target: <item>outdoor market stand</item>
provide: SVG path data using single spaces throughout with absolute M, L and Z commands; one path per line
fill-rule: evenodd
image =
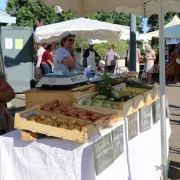
M 32 142 L 27 142 L 21 141 L 20 133 L 19 129 L 0 137 L 0 143 L 1 147 L 0 152 L 1 165 L 0 172 L 0 179 L 22 180 L 26 179 L 37 180 L 43 179 L 44 180 L 52 178 L 52 180 L 59 179 L 67 180 L 71 179 L 82 180 L 113 180 L 121 178 L 123 180 L 131 179 L 142 180 L 146 179 L 149 180 L 159 180 L 161 173 L 160 167 L 161 165 L 161 158 L 160 117 L 159 90 L 159 86 L 126 102 L 121 106 L 122 110 L 113 110 L 102 108 L 96 108 L 80 105 L 79 97 L 86 96 L 95 92 L 94 84 L 76 89 L 74 94 L 69 90 L 65 96 L 64 91 L 54 92 L 55 91 L 44 92 L 40 90 L 30 90 L 26 92 L 26 102 L 28 107 L 52 101 L 56 98 L 67 103 L 75 102 L 74 106 L 79 108 L 91 110 L 107 115 L 112 111 L 117 113 L 118 118 L 111 127 L 104 128 L 90 137 L 87 143 L 82 144 L 66 140 L 45 137 Z M 24 124 L 24 119 L 19 119 L 18 123 L 20 127 L 26 126 L 27 131 L 33 128 Z M 170 133 L 169 121 L 167 117 L 167 140 L 168 141 Z M 37 132 L 37 127 L 34 126 L 34 132 Z M 42 127 L 39 132 L 43 131 Z

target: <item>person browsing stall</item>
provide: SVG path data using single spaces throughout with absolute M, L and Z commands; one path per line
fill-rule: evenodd
M 151 47 L 150 45 L 146 45 L 146 53 L 145 57 L 146 61 L 146 66 L 147 80 L 146 84 L 148 85 L 151 84 L 152 76 L 152 75 L 154 71 L 154 62 L 156 59 L 156 55 L 154 51 Z
M 75 70 L 77 62 L 75 57 L 74 48 L 73 50 L 75 39 L 73 39 L 77 36 L 71 34 L 67 34 L 61 41 L 61 48 L 59 48 L 57 49 L 54 61 L 54 72 L 73 72 Z
M 15 93 L 13 89 L 7 82 L 4 74 L 0 72 L 0 135 L 2 135 L 12 130 L 12 126 L 13 120 L 11 114 L 6 108 L 5 106 L 7 102 L 9 102 L 15 97 Z M 2 115 L 3 116 L 4 116 L 6 121 L 5 122 L 3 118 L 1 119 Z
M 41 70 L 43 73 L 44 74 L 48 74 L 53 72 L 54 65 L 53 62 L 53 56 L 51 54 L 54 50 L 54 46 L 51 44 L 49 44 L 46 49 L 47 50 L 43 53 L 42 58 L 42 60 L 40 66 Z
M 106 66 L 108 70 L 108 71 L 112 71 L 113 70 L 114 72 L 114 67 L 115 69 L 117 59 L 121 57 L 115 52 L 115 48 L 114 45 L 111 45 L 109 48 L 109 50 L 106 54 L 106 58 L 105 56 L 106 62 Z
M 89 69 L 92 70 L 96 70 L 96 59 L 95 61 L 96 57 L 99 61 L 101 58 L 98 53 L 94 50 L 94 45 L 92 41 L 90 39 L 89 41 L 89 48 L 85 50 L 83 56 L 85 60 L 85 67 L 91 68 Z

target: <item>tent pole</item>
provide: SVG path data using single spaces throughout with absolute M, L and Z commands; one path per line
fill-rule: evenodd
M 161 160 L 162 166 L 162 178 L 163 180 L 167 180 L 167 161 L 168 163 L 167 154 L 167 147 L 166 128 L 166 94 L 165 75 L 165 54 L 164 47 L 165 49 L 164 38 L 164 0 L 160 0 L 160 4 L 159 21 L 159 47 L 160 47 L 159 51 L 160 73 L 160 95 L 161 113 L 161 154 L 162 162 Z

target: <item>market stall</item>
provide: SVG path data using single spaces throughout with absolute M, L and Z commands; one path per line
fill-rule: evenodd
M 159 90 L 159 86 L 149 87 L 144 85 L 134 78 L 136 74 L 129 72 L 130 73 L 117 74 L 115 78 L 106 73 L 101 74 L 103 80 L 95 84 L 85 85 L 67 90 L 54 90 L 52 85 L 47 89 L 37 89 L 25 91 L 27 110 L 15 114 L 15 126 L 18 130 L 0 137 L 0 146 L 1 144 L 0 156 L 2 165 L 0 169 L 0 178 L 9 179 L 14 180 L 15 176 L 20 180 L 29 179 L 33 180 L 46 179 L 74 179 L 93 180 L 97 179 L 102 180 L 118 180 L 119 176 L 125 180 L 129 178 L 141 180 L 147 179 L 152 180 L 159 179 L 161 173 L 160 168 L 161 164 L 160 125 L 160 111 Z M 167 115 L 167 139 L 170 135 L 169 120 Z M 7 172 L 7 166 L 13 170 Z M 52 77 L 50 82 L 54 82 Z M 146 165 L 146 169 L 142 168 Z

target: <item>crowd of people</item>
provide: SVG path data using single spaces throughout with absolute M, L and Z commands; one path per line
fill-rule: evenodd
M 84 61 L 83 66 L 77 61 L 74 49 L 75 35 L 69 34 L 61 38 L 60 44 L 61 42 L 61 47 L 57 48 L 55 53 L 55 44 L 48 44 L 45 49 L 42 44 L 37 44 L 37 54 L 36 75 L 36 79 L 39 81 L 43 74 L 47 74 L 53 72 L 61 72 L 59 71 L 68 72 L 72 72 L 81 70 L 82 72 L 87 66 L 91 70 L 96 70 L 98 66 L 98 63 L 102 58 L 94 48 L 94 45 L 92 41 L 89 41 L 89 46 L 83 53 L 83 59 Z M 156 59 L 156 55 L 154 50 L 152 49 L 150 45 L 146 45 L 145 48 L 146 51 L 145 56 L 142 56 L 139 47 L 136 48 L 136 71 L 139 75 L 140 62 L 146 62 L 146 74 L 147 78 L 146 80 L 146 84 L 151 84 L 152 80 L 152 75 L 154 71 L 154 63 Z M 179 84 L 180 62 L 180 44 L 178 44 L 174 51 L 171 54 L 170 59 L 170 63 L 167 69 L 166 79 L 173 76 L 175 83 Z M 116 61 L 121 58 L 116 51 L 114 45 L 111 45 L 107 51 L 104 58 L 105 66 L 106 70 L 110 72 L 114 72 L 114 69 L 116 65 Z M 125 65 L 129 70 L 130 66 L 130 50 L 128 49 L 126 53 L 126 58 Z

